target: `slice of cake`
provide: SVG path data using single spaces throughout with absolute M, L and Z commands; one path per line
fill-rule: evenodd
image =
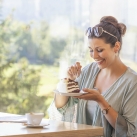
M 59 83 L 57 85 L 57 89 L 59 92 L 66 93 L 79 93 L 80 91 L 78 84 L 78 82 L 76 82 L 70 79 L 64 78 L 65 79 L 61 79 Z

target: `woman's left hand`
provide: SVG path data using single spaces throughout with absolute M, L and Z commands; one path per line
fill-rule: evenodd
M 100 102 L 100 100 L 102 97 L 102 96 L 98 90 L 96 89 L 89 89 L 85 88 L 81 90 L 83 90 L 83 91 L 88 93 L 84 94 L 83 94 L 79 96 L 76 96 L 76 98 L 87 100 L 93 100 L 97 102 Z
M 110 111 L 108 108 L 109 107 L 110 109 L 110 105 L 100 93 L 97 89 L 88 89 L 87 88 L 83 89 L 83 91 L 88 93 L 84 94 L 80 95 L 82 96 L 77 96 L 76 98 L 87 100 L 93 100 L 97 102 L 101 110 L 105 109 L 109 110 L 109 113 L 105 115 L 104 115 L 113 128 L 115 129 L 115 127 L 118 115 L 118 112 L 116 111 L 111 107 Z

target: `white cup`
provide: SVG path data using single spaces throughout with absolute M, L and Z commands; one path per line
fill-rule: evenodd
M 39 125 L 41 123 L 43 116 L 44 118 L 44 113 L 26 113 L 27 123 L 33 125 Z

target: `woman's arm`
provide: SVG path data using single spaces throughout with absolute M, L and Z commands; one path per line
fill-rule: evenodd
M 55 106 L 58 108 L 63 108 L 61 107 L 65 106 L 68 101 L 69 97 L 67 96 L 63 96 L 57 93 L 55 93 Z
M 103 109 L 105 113 L 106 111 L 106 114 L 102 112 L 112 127 L 115 129 L 116 121 L 118 116 L 118 112 L 115 111 L 110 105 L 109 103 L 108 105 L 108 103 L 101 94 L 100 97 L 97 101 L 97 102 L 99 105 L 102 111 Z
M 95 89 L 84 89 L 82 90 L 89 93 L 79 96 L 78 97 L 78 98 L 88 100 L 92 100 L 96 101 L 99 105 L 101 109 L 101 110 L 108 109 L 108 113 L 106 114 L 104 114 L 104 115 L 113 128 L 115 128 L 116 120 L 118 116 L 118 114 L 110 105 L 109 103 L 108 105 L 108 103 L 100 93 Z

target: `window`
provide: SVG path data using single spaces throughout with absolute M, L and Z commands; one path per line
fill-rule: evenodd
M 123 45 L 121 53 L 122 60 L 137 72 L 137 19 L 135 14 L 137 10 L 137 4 L 136 0 L 131 1 L 125 0 L 118 1 L 118 0 L 78 0 L 49 0 L 0 0 L 0 49 L 0 80 L 1 78 L 0 92 L 1 96 L 0 101 L 0 111 L 23 114 L 27 112 L 36 111 L 46 111 L 53 98 L 53 92 L 59 79 L 65 76 L 67 67 L 76 61 L 80 61 L 83 66 L 92 61 L 89 56 L 86 40 L 84 34 L 87 27 L 96 25 L 102 16 L 111 15 L 116 17 L 121 22 L 125 23 L 127 26 L 127 32 L 123 40 Z

